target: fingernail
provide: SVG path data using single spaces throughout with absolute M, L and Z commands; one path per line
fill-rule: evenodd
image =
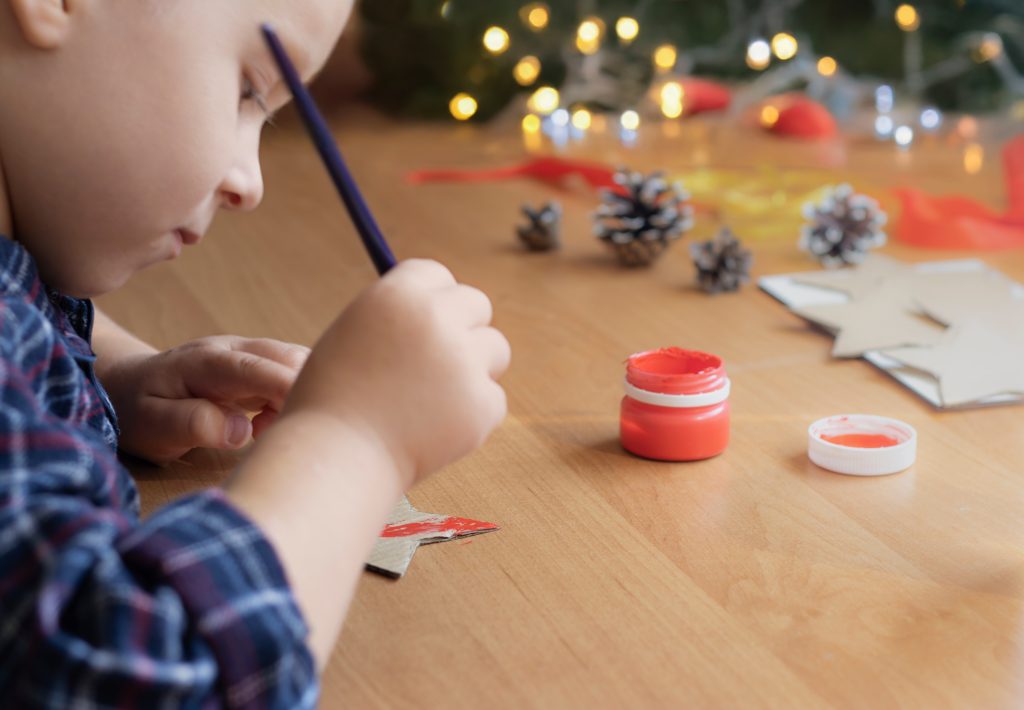
M 245 417 L 237 416 L 233 416 L 229 418 L 227 425 L 227 442 L 229 447 L 237 448 L 243 445 L 248 440 L 251 430 L 251 422 Z

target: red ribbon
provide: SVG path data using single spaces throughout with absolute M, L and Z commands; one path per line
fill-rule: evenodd
M 494 169 L 461 170 L 457 169 L 443 170 L 423 170 L 411 172 L 407 175 L 407 180 L 414 185 L 435 182 L 476 182 L 497 181 L 521 177 L 529 178 L 564 186 L 570 178 L 579 177 L 592 188 L 620 189 L 614 179 L 615 170 L 604 165 L 554 157 L 541 157 L 518 165 Z

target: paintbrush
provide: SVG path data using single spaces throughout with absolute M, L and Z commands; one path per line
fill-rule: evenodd
M 383 275 L 395 265 L 396 261 L 377 224 L 366 204 L 323 117 L 311 96 L 303 84 L 293 64 L 275 32 L 267 23 L 262 28 L 263 35 L 285 81 L 295 100 L 296 107 L 315 146 L 379 274 Z

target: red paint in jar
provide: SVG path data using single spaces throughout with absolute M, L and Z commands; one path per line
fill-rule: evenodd
M 669 461 L 692 461 L 710 458 L 723 452 L 728 445 L 730 410 L 728 399 L 730 384 L 721 358 L 711 354 L 672 347 L 632 355 L 627 361 L 625 384 L 626 394 L 621 403 L 620 435 L 622 445 L 627 451 L 645 458 Z

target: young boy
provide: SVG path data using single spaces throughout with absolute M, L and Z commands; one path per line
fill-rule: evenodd
M 416 481 L 477 447 L 505 415 L 505 395 L 495 380 L 508 367 L 509 343 L 490 323 L 491 302 L 433 261 L 407 261 L 361 293 L 311 350 L 269 340 L 211 337 L 160 354 L 94 311 L 88 298 L 119 288 L 131 275 L 201 240 L 217 209 L 252 209 L 262 198 L 258 145 L 266 114 L 288 99 L 258 30 L 261 22 L 274 24 L 307 81 L 325 61 L 348 15 L 351 0 L 0 0 L 0 277 L 0 698 L 15 707 L 304 707 L 316 704 L 317 671 L 328 657 L 368 553 L 396 499 Z M 256 431 L 260 438 L 225 488 L 182 499 L 139 521 L 135 486 L 116 458 L 116 446 L 155 460 L 170 460 L 197 446 L 238 448 Z M 251 424 L 243 412 L 263 411 Z

